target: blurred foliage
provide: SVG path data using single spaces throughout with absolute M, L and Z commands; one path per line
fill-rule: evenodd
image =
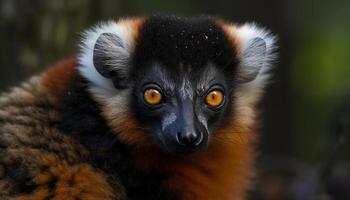
M 298 32 L 299 41 L 290 67 L 293 102 L 292 119 L 292 131 L 296 136 L 293 141 L 297 155 L 309 160 L 319 159 L 315 155 L 324 147 L 327 142 L 327 135 L 325 134 L 330 125 L 330 120 L 333 115 L 335 110 L 339 103 L 350 100 L 344 98 L 350 91 L 350 65 L 349 61 L 350 43 L 349 37 L 350 29 L 350 1 L 338 1 L 334 2 L 322 1 L 310 1 L 305 4 L 311 8 L 309 17 L 299 20 L 302 22 L 300 32 Z

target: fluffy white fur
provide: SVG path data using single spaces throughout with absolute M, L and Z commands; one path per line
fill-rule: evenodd
M 239 55 L 241 62 L 239 66 L 240 71 L 247 72 L 251 70 L 255 70 L 259 69 L 259 72 L 256 78 L 252 81 L 246 84 L 261 90 L 266 84 L 270 77 L 270 71 L 273 64 L 276 58 L 276 37 L 271 34 L 270 31 L 260 27 L 253 23 L 248 23 L 238 27 L 234 31 L 234 33 L 239 42 Z M 263 54 L 252 48 L 259 48 L 251 45 L 251 41 L 255 39 L 255 38 L 259 38 L 263 39 L 266 45 L 266 52 Z M 248 52 L 255 52 L 255 54 L 251 54 Z M 260 67 L 256 65 L 261 65 Z
M 264 87 L 266 86 L 271 76 L 270 71 L 277 56 L 276 53 L 276 37 L 271 34 L 268 30 L 260 27 L 253 23 L 248 23 L 241 26 L 230 26 L 229 31 L 238 43 L 238 50 L 240 62 L 239 66 L 239 71 L 242 73 L 248 72 L 259 69 L 259 72 L 254 80 L 244 83 L 239 84 L 236 88 L 234 106 L 236 113 L 240 120 L 240 124 L 246 127 L 250 127 L 255 120 L 256 114 L 254 105 L 259 101 L 262 95 Z M 258 52 L 262 49 L 251 49 L 257 46 L 251 45 L 251 41 L 256 38 L 262 38 L 265 42 L 266 48 L 265 53 L 259 53 L 256 57 L 248 52 Z
M 90 84 L 89 90 L 95 95 L 100 98 L 112 97 L 118 92 L 115 88 L 111 80 L 102 76 L 94 67 L 93 58 L 94 47 L 97 40 L 102 33 L 111 33 L 117 35 L 121 40 L 123 47 L 118 47 L 110 49 L 118 56 L 118 51 L 122 57 L 122 62 L 124 62 L 127 54 L 131 55 L 131 50 L 132 42 L 131 35 L 127 27 L 122 24 L 124 23 L 118 23 L 111 21 L 106 23 L 101 23 L 92 28 L 84 33 L 82 42 L 81 47 L 81 52 L 79 58 L 79 62 L 80 66 L 79 69 L 82 76 L 89 80 L 91 85 Z M 112 62 L 118 62 L 117 60 Z M 114 65 L 117 66 L 122 66 L 120 65 Z M 122 67 L 127 67 L 126 65 Z
M 260 99 L 262 93 L 264 88 L 268 82 L 270 77 L 270 71 L 272 67 L 277 56 L 276 53 L 276 37 L 272 35 L 269 31 L 264 28 L 258 26 L 254 23 L 247 23 L 240 26 L 230 25 L 227 30 L 230 35 L 237 41 L 238 45 L 238 54 L 240 61 L 240 63 L 238 67 L 240 75 L 248 74 L 255 70 L 260 70 L 254 80 L 248 82 L 242 83 L 238 85 L 235 93 L 236 99 L 236 108 L 240 107 L 244 109 L 244 108 L 249 107 Z M 261 38 L 265 42 L 266 48 L 265 53 L 258 52 L 262 49 L 259 46 L 252 45 L 252 41 L 257 38 Z M 261 49 L 253 49 L 255 48 L 259 48 Z

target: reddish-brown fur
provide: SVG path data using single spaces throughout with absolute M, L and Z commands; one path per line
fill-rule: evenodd
M 208 150 L 204 152 L 200 152 L 187 156 L 176 156 L 165 153 L 154 146 L 142 147 L 133 151 L 136 165 L 140 168 L 146 171 L 165 173 L 170 173 L 171 177 L 165 182 L 165 186 L 170 189 L 181 192 L 185 197 L 185 199 L 238 199 L 244 199 L 246 190 L 249 188 L 251 180 L 254 174 L 253 166 L 255 158 L 255 153 L 254 148 L 256 141 L 253 129 L 246 127 L 242 127 L 238 124 L 228 124 L 215 132 Z
M 77 61 L 76 57 L 73 57 L 66 59 L 49 68 L 46 72 L 43 73 L 43 79 L 42 81 L 44 89 L 47 94 L 52 102 L 53 103 L 59 105 L 61 102 L 60 97 L 66 92 L 72 81 L 74 81 L 77 77 Z
M 53 200 L 73 200 L 77 199 L 92 200 L 104 200 L 113 199 L 113 194 L 112 190 L 106 182 L 105 178 L 102 174 L 98 173 L 88 164 L 80 164 L 72 165 L 60 160 L 54 156 L 38 152 L 33 155 L 38 157 L 36 161 L 40 163 L 45 167 L 47 167 L 47 171 L 33 175 L 33 182 L 40 186 L 31 194 L 27 195 L 23 195 L 13 198 L 13 200 L 35 200 L 46 199 L 53 195 Z M 52 180 L 56 180 L 56 185 L 54 191 L 53 191 L 46 187 Z
M 83 161 L 88 155 L 87 151 L 73 139 L 62 134 L 52 125 L 58 121 L 60 117 L 59 108 L 62 102 L 62 96 L 66 94 L 72 81 L 74 81 L 77 74 L 75 58 L 71 58 L 60 63 L 49 69 L 40 76 L 36 77 L 25 83 L 20 87 L 14 88 L 12 92 L 0 98 L 0 143 L 6 147 L 6 149 L 1 149 L 0 164 L 0 199 L 5 198 L 11 200 L 44 200 L 48 199 L 61 200 L 73 200 L 77 199 L 92 200 L 104 200 L 115 199 L 114 189 L 107 182 L 106 175 L 94 169 L 90 164 Z M 11 191 L 15 191 L 18 183 L 17 180 L 7 176 L 7 169 L 19 162 L 28 171 L 25 176 L 31 177 L 31 181 L 37 185 L 34 191 L 27 194 L 11 195 Z M 54 188 L 48 185 L 54 181 Z M 46 146 L 42 150 L 40 146 Z

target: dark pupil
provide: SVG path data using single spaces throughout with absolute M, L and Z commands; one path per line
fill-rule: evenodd
M 212 100 L 216 99 L 215 98 L 215 94 L 214 92 L 211 96 Z

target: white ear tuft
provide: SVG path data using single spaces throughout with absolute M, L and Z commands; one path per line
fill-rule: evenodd
M 268 30 L 260 27 L 253 23 L 248 23 L 241 26 L 230 26 L 228 30 L 231 35 L 236 39 L 237 43 L 238 56 L 240 61 L 238 68 L 238 72 L 237 76 L 238 83 L 236 86 L 235 98 L 236 96 L 235 107 L 244 113 L 248 113 L 246 108 L 252 109 L 251 105 L 257 103 L 262 96 L 263 90 L 270 78 L 270 71 L 274 62 L 277 57 L 276 37 L 271 34 Z
M 94 92 L 94 94 L 105 97 L 114 95 L 117 91 L 114 85 L 112 78 L 106 75 L 106 73 L 102 73 L 102 66 L 96 66 L 96 52 L 100 56 L 106 55 L 110 60 L 105 60 L 107 65 L 112 63 L 115 70 L 125 72 L 128 68 L 126 60 L 131 53 L 131 49 L 132 43 L 130 31 L 129 32 L 128 28 L 119 23 L 112 21 L 105 23 L 101 23 L 88 30 L 83 34 L 83 38 L 80 47 L 81 51 L 79 57 L 79 70 L 82 76 L 88 80 L 90 85 L 89 90 Z M 107 37 L 102 38 L 101 36 L 106 36 L 108 35 L 112 35 L 116 37 L 108 40 L 107 41 Z M 116 38 L 119 40 L 114 44 L 110 42 Z M 98 40 L 101 42 L 100 45 L 96 45 Z M 106 45 L 106 47 L 102 49 L 101 45 Z M 96 47 L 98 47 L 100 51 L 95 50 Z M 108 68 L 109 66 L 105 66 Z
M 258 27 L 255 23 L 247 23 L 237 28 L 236 34 L 239 40 L 240 45 L 239 50 L 239 57 L 241 61 L 238 72 L 238 80 L 242 83 L 246 83 L 253 82 L 258 83 L 260 87 L 264 86 L 269 77 L 268 73 L 272 66 L 272 65 L 276 58 L 276 37 L 271 34 L 270 32 L 263 28 Z

